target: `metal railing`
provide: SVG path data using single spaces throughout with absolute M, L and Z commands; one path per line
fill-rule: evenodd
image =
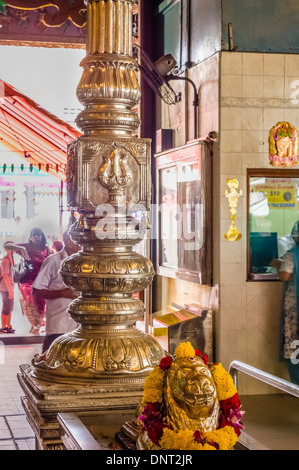
M 238 389 L 238 372 L 242 372 L 260 381 L 276 388 L 282 391 L 299 398 L 299 386 L 288 381 L 258 369 L 247 364 L 239 361 L 233 361 L 230 365 L 228 370 L 232 377 L 234 382 L 235 387 Z M 236 450 L 271 450 L 266 447 L 260 442 L 255 439 L 242 430 L 240 437 L 236 446 Z
M 238 372 L 242 372 L 252 377 L 265 383 L 289 394 L 299 398 L 299 385 L 294 384 L 288 381 L 258 369 L 247 364 L 239 361 L 233 361 L 230 365 L 228 370 L 232 377 L 236 388 L 238 389 Z

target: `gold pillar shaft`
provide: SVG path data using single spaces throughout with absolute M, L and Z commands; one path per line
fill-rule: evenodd
M 108 135 L 116 137 L 129 136 L 138 128 L 140 121 L 136 112 L 132 109 L 140 99 L 140 90 L 136 74 L 136 64 L 132 57 L 132 6 L 135 1 L 125 0 L 101 0 L 88 2 L 88 22 L 87 55 L 82 62 L 83 72 L 77 91 L 78 100 L 86 107 L 77 118 L 77 123 L 86 135 Z
M 96 53 L 101 54 L 105 53 L 132 56 L 132 4 L 135 2 L 117 2 L 113 0 L 102 0 L 88 4 L 88 15 L 91 20 L 89 24 L 87 40 L 87 53 L 92 54 Z
M 33 361 L 33 377 L 58 384 L 100 384 L 109 404 L 109 392 L 125 397 L 131 396 L 132 390 L 141 396 L 144 378 L 164 355 L 163 349 L 155 339 L 135 328 L 134 323 L 144 315 L 144 306 L 140 299 L 131 296 L 149 286 L 154 276 L 153 265 L 147 258 L 133 250 L 133 246 L 142 241 L 145 234 L 141 223 L 129 213 L 142 206 L 145 214 L 150 208 L 150 141 L 131 136 L 139 124 L 139 119 L 133 109 L 140 97 L 136 64 L 132 57 L 132 6 L 136 0 L 88 0 L 88 28 L 87 55 L 82 62 L 83 72 L 76 92 L 84 108 L 77 118 L 78 125 L 84 134 L 70 144 L 68 154 L 67 177 L 69 206 L 79 212 L 80 216 L 70 228 L 71 237 L 82 246 L 82 250 L 63 261 L 60 271 L 66 285 L 80 293 L 79 297 L 70 304 L 69 312 L 79 325 L 75 331 L 64 335 L 57 339 L 43 356 L 36 355 Z

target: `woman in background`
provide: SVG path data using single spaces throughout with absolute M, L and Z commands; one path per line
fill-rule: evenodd
M 23 314 L 27 316 L 29 323 L 31 324 L 30 333 L 38 334 L 44 318 L 45 310 L 45 301 L 41 299 L 36 299 L 33 295 L 32 285 L 39 272 L 41 266 L 43 262 L 52 252 L 48 246 L 44 232 L 38 228 L 31 229 L 29 240 L 27 243 L 23 243 L 17 244 L 9 242 L 5 243 L 5 248 L 14 251 L 25 259 L 30 261 L 32 267 L 32 271 L 26 273 L 19 283 L 19 287 L 21 294 L 20 301 Z
M 12 268 L 14 264 L 13 251 L 6 249 L 6 253 L 1 262 L 0 286 L 0 290 L 2 298 L 2 302 L 1 321 L 2 327 L 0 331 L 2 333 L 15 333 L 15 331 L 11 325 L 11 316 L 14 304 L 14 284 L 12 272 Z
M 285 283 L 283 296 L 282 315 L 281 348 L 281 358 L 287 360 L 288 368 L 291 382 L 299 385 L 299 356 L 298 352 L 299 344 L 299 221 L 294 224 L 291 234 L 295 243 L 294 247 L 289 250 L 286 254 L 279 271 L 280 279 Z

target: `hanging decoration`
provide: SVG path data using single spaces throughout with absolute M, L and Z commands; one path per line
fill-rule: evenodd
M 230 227 L 228 231 L 224 236 L 228 241 L 235 241 L 239 240 L 243 236 L 239 232 L 236 227 L 235 221 L 237 210 L 236 210 L 238 199 L 242 194 L 242 190 L 238 193 L 237 191 L 239 184 L 238 180 L 235 178 L 231 179 L 227 178 L 227 185 L 231 191 L 225 190 L 225 195 L 228 199 L 230 210 L 230 217 L 231 223 Z
M 48 173 L 52 170 L 56 171 L 57 174 L 61 172 L 61 173 L 65 173 L 66 170 L 65 165 L 61 165 L 57 164 L 54 165 L 41 163 L 36 163 L 34 166 L 31 162 L 29 165 L 24 165 L 23 163 L 19 165 L 3 163 L 5 164 L 1 165 L 0 166 L 0 174 L 18 174 L 27 173 L 28 175 L 28 170 L 32 173 L 33 173 L 34 167 L 40 172 L 40 171 L 44 171 Z
M 0 13 L 5 14 L 6 14 L 6 4 L 7 6 L 6 2 L 5 2 L 2 0 L 0 0 Z
M 283 168 L 288 167 L 293 167 L 297 165 L 298 161 L 298 133 L 295 127 L 288 122 L 283 121 L 278 123 L 270 129 L 269 138 L 269 156 L 270 164 L 275 167 L 279 167 Z

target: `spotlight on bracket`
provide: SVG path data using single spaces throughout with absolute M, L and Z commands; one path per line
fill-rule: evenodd
M 171 54 L 168 54 L 163 56 L 155 62 L 154 63 L 155 67 L 162 77 L 164 77 L 170 72 L 174 69 L 177 63 L 176 61 Z

